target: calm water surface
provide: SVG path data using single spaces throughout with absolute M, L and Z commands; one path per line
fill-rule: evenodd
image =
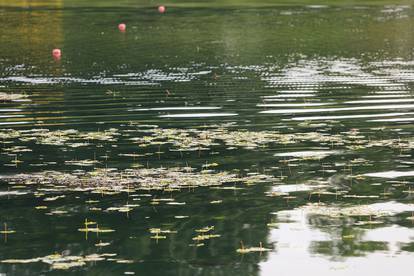
M 162 16 L 152 8 L 85 8 L 57 6 L 0 9 L 0 92 L 24 94 L 25 98 L 0 104 L 0 168 L 2 181 L 0 187 L 0 221 L 1 225 L 0 272 L 9 275 L 61 275 L 68 273 L 83 275 L 255 275 L 370 275 L 409 274 L 414 256 L 414 208 L 411 189 L 414 173 L 413 156 L 414 86 L 414 10 L 409 6 L 349 6 L 343 7 L 309 6 L 258 8 L 170 8 Z M 155 190 L 139 188 L 109 195 L 77 189 L 59 180 L 28 185 L 27 180 L 9 180 L 16 174 L 25 173 L 27 178 L 46 171 L 82 174 L 100 169 L 165 168 L 190 166 L 199 174 L 227 172 L 246 177 L 258 174 L 272 176 L 271 180 L 251 183 L 225 183 L 221 186 Z M 45 260 L 32 260 L 54 254 L 64 257 L 107 253 L 102 260 L 75 262 L 74 267 L 62 269 Z M 196 130 L 207 130 L 203 137 L 216 135 L 204 148 L 178 150 L 184 141 L 173 142 L 179 134 L 193 137 Z M 114 231 L 107 233 L 81 233 L 86 218 Z M 150 227 L 170 230 L 165 239 L 151 239 Z M 216 237 L 200 242 L 192 240 L 201 232 L 195 230 L 215 226 L 206 232 Z M 157 133 L 170 141 L 143 143 L 142 136 L 157 137 Z M 52 48 L 62 48 L 63 57 L 58 62 L 51 57 Z M 239 253 L 241 247 L 260 247 L 264 252 Z M 128 24 L 124 34 L 116 29 L 119 21 Z M 266 132 L 283 136 L 259 141 Z M 231 141 L 234 137 L 247 133 L 244 140 Z M 93 133 L 105 134 L 109 137 L 92 138 Z M 130 206 L 128 211 L 107 208 Z M 69 141 L 65 139 L 71 132 L 76 133 Z

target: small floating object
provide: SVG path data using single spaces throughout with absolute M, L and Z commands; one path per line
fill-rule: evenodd
M 107 242 L 107 243 L 100 241 L 100 242 L 95 244 L 96 247 L 103 247 L 108 246 L 112 243 Z
M 211 203 L 209 204 L 219 204 L 223 202 L 222 200 L 214 200 L 209 202 Z
M 189 244 L 190 247 L 200 247 L 205 245 L 205 243 L 192 243 L 194 244 Z
M 167 234 L 173 234 L 177 233 L 177 231 L 167 230 L 163 230 L 159 228 L 151 228 L 149 229 L 150 233 L 154 234 L 158 234 L 162 233 Z
M 61 54 L 62 54 L 60 49 L 56 48 L 57 49 L 53 49 L 52 54 L 52 55 L 55 59 L 59 59 L 61 58 Z
M 98 222 L 88 221 L 86 218 L 84 224 L 87 228 L 88 225 L 96 225 L 97 223 Z
M 167 237 L 163 235 L 155 234 L 154 236 L 150 236 L 151 239 L 156 239 L 157 240 L 162 239 L 166 239 Z
M 237 249 L 236 252 L 241 254 L 245 254 L 255 252 L 264 252 L 271 251 L 271 249 L 265 248 L 263 246 L 261 242 L 260 241 L 259 247 L 252 247 L 248 248 L 244 247 L 243 243 L 241 241 L 241 248 Z
M 78 231 L 81 232 L 85 232 L 102 233 L 108 233 L 115 232 L 115 230 L 111 229 L 104 229 L 97 227 L 91 228 L 85 227 L 87 228 L 79 228 Z
M 371 220 L 369 221 L 358 221 L 353 224 L 355 225 L 360 226 L 371 225 L 375 225 L 382 224 L 385 222 L 383 221 L 375 221 Z
M 178 215 L 176 216 L 173 217 L 177 219 L 182 219 L 189 218 L 189 216 L 181 215 Z
M 59 195 L 61 196 L 47 197 L 42 200 L 47 201 L 56 201 L 58 199 L 67 197 L 64 195 Z
M 161 13 L 165 13 L 166 9 L 166 7 L 162 5 L 160 6 L 158 6 L 158 12 Z
M 213 230 L 214 230 L 215 227 L 213 226 L 208 226 L 204 227 L 200 229 L 199 229 L 194 230 L 199 233 L 204 233 L 209 232 Z
M 4 229 L 0 231 L 0 234 L 6 234 L 4 235 L 11 234 L 15 233 L 17 232 L 13 230 L 9 230 L 7 226 L 7 223 L 4 223 Z
M 208 240 L 214 238 L 218 238 L 222 236 L 218 234 L 201 234 L 199 235 L 198 235 L 192 238 L 192 240 L 197 241 L 201 241 Z
M 121 22 L 118 26 L 119 31 L 124 32 L 126 31 L 126 24 L 122 23 Z

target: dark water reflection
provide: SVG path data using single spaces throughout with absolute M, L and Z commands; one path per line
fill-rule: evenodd
M 406 273 L 411 264 L 413 248 L 412 163 L 414 106 L 412 90 L 414 76 L 413 47 L 413 9 L 409 6 L 284 7 L 260 8 L 172 8 L 164 15 L 157 14 L 153 8 L 63 8 L 65 4 L 58 0 L 53 7 L 28 9 L 3 7 L 0 12 L 0 92 L 26 94 L 24 99 L 0 104 L 0 165 L 2 177 L 17 173 L 32 173 L 50 170 L 72 172 L 79 169 L 90 171 L 96 168 L 112 168 L 192 166 L 199 172 L 207 164 L 217 163 L 216 171 L 236 171 L 243 176 L 262 173 L 278 177 L 272 182 L 250 184 L 225 184 L 228 189 L 199 188 L 179 191 L 140 191 L 104 196 L 90 192 L 46 190 L 52 186 L 27 186 L 3 180 L 0 192 L 0 220 L 17 233 L 2 236 L 4 242 L 0 248 L 0 259 L 29 259 L 57 253 L 67 256 L 84 256 L 89 254 L 116 253 L 114 260 L 97 261 L 69 269 L 69 273 L 105 275 L 130 273 L 150 275 L 295 275 L 303 273 L 330 275 Z M 182 129 L 226 129 L 227 138 L 217 137 L 207 150 L 179 151 L 168 143 L 140 147 L 134 139 L 146 135 L 140 130 L 154 126 L 164 129 L 175 129 L 171 139 Z M 37 134 L 42 128 L 51 131 L 75 129 L 80 132 L 113 131 L 111 139 L 83 139 L 78 136 L 67 142 L 47 142 Z M 40 261 L 28 263 L 1 263 L 0 272 L 12 275 L 61 274 L 65 272 Z M 211 225 L 220 237 L 206 241 L 204 246 L 192 246 L 195 230 Z M 116 232 L 86 235 L 76 230 L 82 226 L 86 217 Z M 246 145 L 259 140 L 255 134 L 270 131 L 293 137 L 264 143 L 258 147 Z M 150 238 L 149 228 L 170 229 L 178 232 L 157 241 Z M 243 130 L 252 131 L 242 146 L 229 145 L 229 141 Z M 246 247 L 264 246 L 269 252 L 238 254 L 241 240 Z M 141 205 L 126 213 L 99 210 L 136 203 Z M 186 205 L 152 204 L 154 198 L 173 199 Z M 59 62 L 52 59 L 51 48 L 62 48 L 63 56 Z M 119 33 L 116 26 L 121 21 L 127 23 L 127 33 Z M 91 166 L 75 164 L 82 160 L 96 160 Z M 48 202 L 45 197 L 66 196 Z M 94 246 L 101 241 L 110 245 L 103 247 Z

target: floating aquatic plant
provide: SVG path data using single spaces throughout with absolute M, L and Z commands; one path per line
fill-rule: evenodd
M 43 257 L 39 257 L 28 259 L 10 259 L 2 260 L 1 263 L 14 264 L 26 264 L 31 263 L 42 262 L 50 265 L 51 269 L 56 270 L 66 270 L 74 267 L 78 267 L 86 265 L 86 263 L 91 262 L 103 261 L 108 259 L 110 257 L 117 256 L 113 253 L 93 254 L 82 256 L 66 256 L 56 253 L 55 254 L 49 255 Z
M 25 99 L 29 96 L 28 95 L 16 93 L 8 93 L 0 92 L 0 102 L 11 102 L 20 100 Z
M 236 252 L 242 254 L 244 254 L 256 252 L 267 252 L 272 250 L 267 248 L 264 248 L 261 242 L 260 241 L 259 246 L 260 247 L 245 247 L 242 241 L 241 243 L 241 248 L 237 249 Z
M 89 172 L 79 171 L 75 173 L 66 173 L 54 171 L 46 171 L 38 173 L 26 174 L 20 174 L 4 176 L 3 179 L 11 183 L 17 182 L 26 185 L 40 185 L 39 191 L 42 191 L 41 186 L 52 185 L 55 191 L 66 190 L 89 191 L 103 195 L 109 195 L 118 193 L 122 191 L 133 191 L 132 188 L 137 188 L 143 190 L 162 190 L 181 189 L 201 187 L 217 187 L 227 183 L 237 183 L 237 182 L 250 184 L 273 180 L 272 176 L 260 175 L 241 177 L 231 173 L 225 172 L 218 172 L 212 171 L 190 172 L 185 168 L 176 167 L 172 168 L 148 168 L 128 169 L 121 171 L 114 169 L 98 169 Z M 174 202 L 173 199 L 169 198 L 164 200 L 160 199 L 151 200 L 156 203 L 163 201 L 169 201 L 171 205 L 182 205 L 186 203 L 182 202 Z M 52 201 L 66 197 L 63 195 L 44 198 L 44 201 Z M 240 187 L 228 186 L 221 189 L 241 189 Z

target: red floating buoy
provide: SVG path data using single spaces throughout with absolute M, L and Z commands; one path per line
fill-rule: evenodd
M 57 48 L 55 49 L 53 49 L 52 54 L 52 56 L 56 59 L 60 59 L 61 57 L 61 50 Z
M 166 7 L 161 5 L 162 6 L 158 6 L 158 12 L 161 13 L 165 13 L 166 9 Z
M 121 22 L 118 26 L 119 31 L 124 32 L 126 31 L 126 24 L 122 23 Z

